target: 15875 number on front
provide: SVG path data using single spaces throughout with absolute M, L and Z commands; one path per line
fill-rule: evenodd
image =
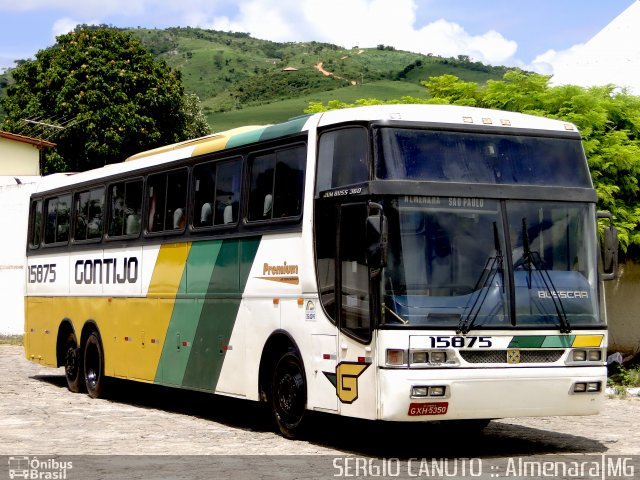
M 490 336 L 429 336 L 430 348 L 469 348 L 488 348 L 492 347 L 492 341 Z

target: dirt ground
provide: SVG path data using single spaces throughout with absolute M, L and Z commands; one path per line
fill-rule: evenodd
M 0 345 L 0 455 L 178 455 L 265 455 L 358 456 L 380 458 L 503 458 L 516 456 L 597 455 L 640 455 L 640 397 L 608 398 L 602 413 L 596 416 L 507 419 L 493 421 L 482 433 L 451 436 L 443 427 L 411 426 L 354 420 L 319 414 L 310 415 L 310 425 L 304 440 L 289 441 L 274 432 L 268 419 L 261 408 L 252 402 L 123 381 L 114 382 L 106 399 L 93 400 L 86 395 L 69 393 L 62 370 L 43 367 L 27 361 L 20 346 Z

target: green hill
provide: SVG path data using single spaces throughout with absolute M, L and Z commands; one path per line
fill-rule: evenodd
M 508 68 L 489 66 L 470 61 L 469 57 L 446 58 L 403 51 L 380 45 L 376 48 L 360 48 L 346 49 L 332 44 L 316 42 L 293 42 L 281 43 L 253 38 L 245 33 L 223 32 L 186 27 L 188 28 L 148 29 L 127 29 L 140 39 L 152 54 L 181 71 L 186 91 L 199 95 L 203 110 L 213 130 L 220 131 L 239 125 L 273 123 L 301 114 L 309 101 L 326 101 L 334 99 L 349 102 L 362 98 L 394 99 L 405 95 L 422 96 L 427 93 L 419 83 L 431 76 L 454 74 L 465 80 L 483 83 L 490 79 L 501 79 Z M 0 95 L 4 94 L 11 76 L 5 75 L 0 78 Z

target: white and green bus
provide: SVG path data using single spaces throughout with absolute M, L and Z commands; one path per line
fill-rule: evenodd
M 616 230 L 605 226 L 606 259 L 598 249 L 596 197 L 578 131 L 570 123 L 514 113 L 455 106 L 393 105 L 329 111 L 266 127 L 246 127 L 138 154 L 122 163 L 73 175 L 57 174 L 43 179 L 31 199 L 27 252 L 25 349 L 28 360 L 64 369 L 69 389 L 98 397 L 104 392 L 106 376 L 202 391 L 269 403 L 281 434 L 294 438 L 309 411 L 389 421 L 467 420 L 478 425 L 499 417 L 595 414 L 605 394 L 607 333 L 600 281 L 615 275 Z

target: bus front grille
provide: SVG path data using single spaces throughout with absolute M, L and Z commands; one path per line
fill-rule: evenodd
M 489 350 L 485 351 L 471 350 L 459 350 L 460 355 L 467 363 L 480 363 L 503 364 L 511 363 L 514 364 L 545 363 L 552 363 L 558 361 L 566 351 L 563 349 L 543 350 L 539 349 L 533 350 L 519 350 L 519 361 L 508 362 L 508 350 Z

